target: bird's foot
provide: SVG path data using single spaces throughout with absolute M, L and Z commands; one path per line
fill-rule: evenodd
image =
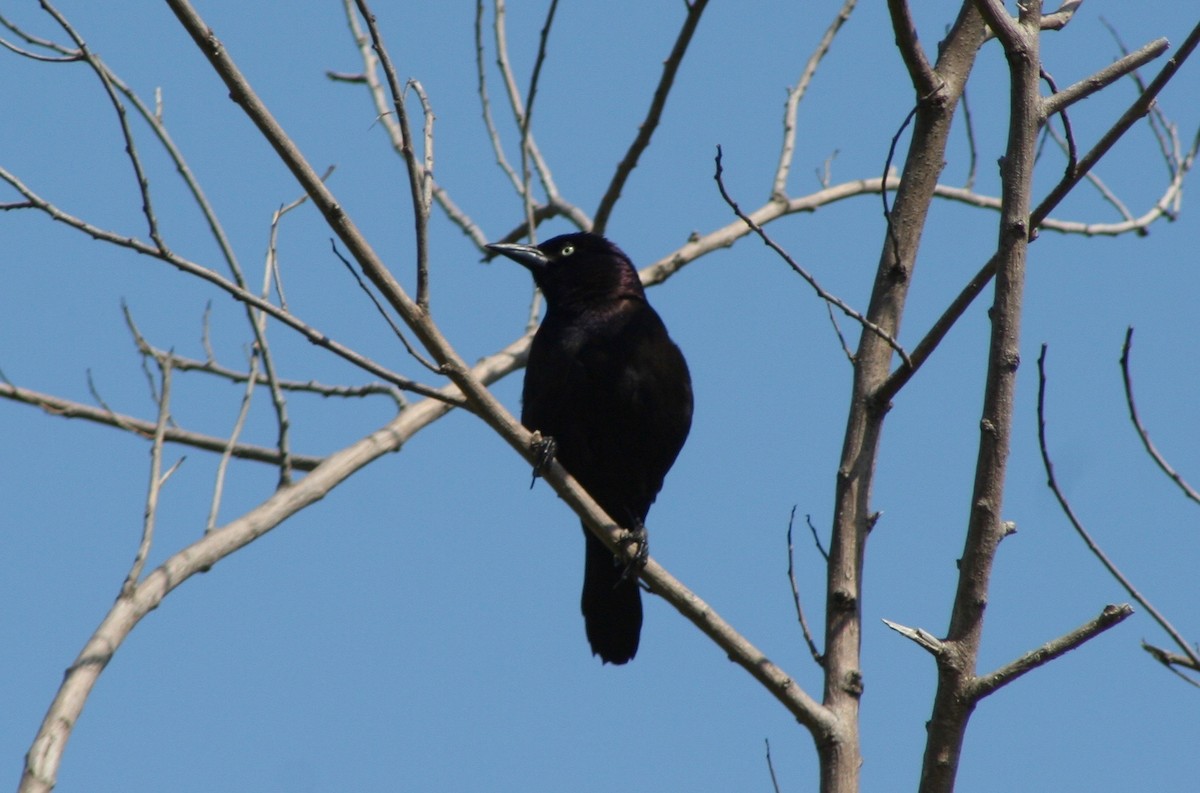
M 636 577 L 637 573 L 644 567 L 649 557 L 648 544 L 648 533 L 641 521 L 637 521 L 632 529 L 628 530 L 620 541 L 626 547 L 632 544 L 637 544 L 637 549 L 626 564 L 618 582 L 623 582 L 632 576 Z
M 530 487 L 531 490 L 536 481 L 548 468 L 555 456 L 557 445 L 553 437 L 549 436 L 544 436 L 538 431 L 534 431 L 531 443 L 531 448 L 535 458 Z

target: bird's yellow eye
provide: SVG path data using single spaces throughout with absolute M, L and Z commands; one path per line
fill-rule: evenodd
M 575 249 L 574 245 L 570 244 L 565 244 L 560 250 L 559 255 L 563 257 L 569 256 L 574 253 Z

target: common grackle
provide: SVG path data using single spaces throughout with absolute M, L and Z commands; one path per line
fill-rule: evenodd
M 686 361 L 647 299 L 633 264 L 618 247 L 597 234 L 575 233 L 553 238 L 539 245 L 493 244 L 486 247 L 527 267 L 546 299 L 546 315 L 533 340 L 524 381 L 522 424 L 553 439 L 554 455 L 614 520 L 635 531 L 639 530 L 689 432 L 694 402 Z M 586 527 L 585 571 L 581 604 L 591 650 L 606 663 L 624 664 L 637 654 L 643 610 L 636 578 Z

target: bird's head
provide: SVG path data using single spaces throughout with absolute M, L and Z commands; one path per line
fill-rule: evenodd
M 488 244 L 488 249 L 515 261 L 529 269 L 551 308 L 567 308 L 573 305 L 587 305 L 625 298 L 644 298 L 644 292 L 633 264 L 620 248 L 600 235 L 581 232 L 558 236 L 536 246 L 510 243 Z

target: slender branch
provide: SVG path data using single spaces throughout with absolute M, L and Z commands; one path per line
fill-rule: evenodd
M 638 127 L 638 132 L 626 153 L 618 165 L 611 181 L 595 212 L 593 231 L 603 234 L 611 214 L 626 182 L 636 166 L 641 155 L 649 145 L 654 132 L 658 125 L 677 72 L 709 0 L 694 0 L 686 5 L 687 13 L 672 50 L 663 64 L 663 72 L 655 89 L 651 103 L 645 117 Z
M 296 316 L 228 280 L 212 270 L 180 256 L 172 251 L 165 251 L 132 237 L 124 236 L 96 226 L 65 212 L 35 193 L 16 177 L 0 166 L 0 179 L 10 184 L 27 198 L 33 209 L 43 212 L 50 217 L 92 237 L 160 260 L 216 286 L 248 306 L 259 309 L 298 332 L 308 341 L 332 352 L 358 367 L 406 391 L 436 398 L 445 398 L 444 392 L 422 384 L 392 372 L 376 362 L 360 354 L 305 323 Z
M 209 533 L 216 527 L 223 496 L 224 485 L 229 463 L 233 455 L 233 451 L 244 427 L 249 411 L 257 379 L 260 356 L 257 351 L 251 351 L 249 363 L 249 372 L 237 416 L 229 437 L 218 464 L 208 516 L 205 523 L 205 533 Z M 291 454 L 280 447 L 281 467 L 284 471 L 291 471 Z
M 780 155 L 770 196 L 776 200 L 786 200 L 787 181 L 794 156 L 798 108 L 820 64 L 832 45 L 834 39 L 842 27 L 848 20 L 856 5 L 857 0 L 845 0 L 835 18 L 829 25 L 814 51 L 810 56 L 795 86 L 789 89 L 785 105 L 784 122 L 784 133 Z
M 910 79 L 918 97 L 931 97 L 940 88 L 941 80 L 927 59 L 920 42 L 907 0 L 888 0 L 887 4 L 897 47 L 908 71 Z
M 160 249 L 165 249 L 166 245 L 161 238 L 151 196 L 148 178 L 143 168 L 129 123 L 126 108 L 117 95 L 117 91 L 109 77 L 109 71 L 88 47 L 82 38 L 60 12 L 47 0 L 41 0 L 41 6 L 62 28 L 74 42 L 84 61 L 91 67 L 103 85 L 105 92 L 117 115 L 119 127 L 125 144 L 124 150 L 131 165 L 142 201 L 142 211 L 147 223 L 149 236 Z
M 516 123 L 519 129 L 524 126 L 524 104 L 508 57 L 505 21 L 506 16 L 504 0 L 495 0 L 494 38 L 497 49 L 497 64 L 500 70 Z M 562 207 L 564 212 L 579 229 L 592 230 L 592 221 L 579 209 L 561 198 L 549 167 L 542 155 L 531 132 L 526 143 L 529 153 L 546 195 L 548 204 Z M 519 193 L 522 184 L 518 178 L 517 183 Z
M 379 121 L 386 131 L 394 151 L 403 157 L 404 139 L 393 113 L 389 111 L 387 93 L 379 78 L 379 60 L 375 54 L 369 37 L 362 28 L 361 20 L 355 8 L 355 0 L 343 0 L 343 6 L 351 32 L 363 63 L 363 72 L 347 81 L 366 85 Z M 447 190 L 438 184 L 430 175 L 426 183 L 432 194 L 449 219 L 463 231 L 482 251 L 489 239 L 467 214 L 452 200 Z M 427 106 L 423 105 L 426 116 L 426 130 L 432 122 L 432 115 Z M 336 80 L 341 76 L 327 71 L 328 78 Z M 426 170 L 433 168 L 427 157 Z M 430 152 L 432 148 L 427 141 L 425 151 Z M 490 113 L 486 120 L 490 123 Z
M 1200 666 L 1185 656 L 1158 648 L 1143 641 L 1142 648 L 1163 665 L 1186 682 L 1200 689 L 1200 682 L 1182 672 L 1178 666 L 1200 672 Z
M 781 793 L 771 757 L 769 740 L 766 740 L 766 761 L 772 784 L 774 793 Z
M 545 61 L 550 33 L 558 5 L 558 0 L 551 0 L 539 39 L 539 44 L 524 107 L 520 117 L 520 140 L 522 195 L 529 241 L 536 243 L 536 225 L 534 217 L 535 207 L 531 187 L 531 179 L 529 138 L 532 120 L 532 114 L 542 68 Z
M 786 536 L 788 564 L 787 574 L 792 594 L 793 602 L 803 637 L 814 661 L 819 666 L 823 666 L 823 658 L 817 647 L 807 623 L 801 604 L 799 592 L 794 570 L 793 528 L 796 508 L 793 505 L 789 518 Z
M 392 98 L 392 104 L 401 136 L 401 154 L 404 160 L 408 177 L 416 238 L 417 298 L 417 308 L 423 313 L 428 311 L 428 229 L 429 207 L 426 201 L 428 179 L 432 178 L 432 172 L 426 169 L 418 159 L 412 143 L 413 139 L 404 95 L 387 49 L 379 33 L 374 15 L 365 0 L 356 0 L 356 4 L 366 24 L 373 48 L 382 66 Z
M 152 544 L 160 489 L 165 482 L 178 466 L 178 462 L 163 476 L 162 471 L 162 454 L 165 436 L 170 419 L 171 375 L 172 362 L 169 355 L 158 360 L 161 379 L 161 386 L 158 407 L 158 414 L 151 449 L 150 477 L 144 513 L 142 534 L 133 564 L 121 588 L 120 596 L 129 596 L 137 585 L 140 579 Z
M 715 161 L 715 178 L 721 196 L 739 218 L 762 239 L 762 241 L 788 263 L 790 267 L 810 285 L 821 299 L 841 310 L 845 315 L 857 321 L 865 328 L 878 335 L 892 347 L 904 361 L 909 362 L 908 354 L 891 335 L 840 299 L 823 289 L 813 276 L 802 267 L 766 233 L 764 229 L 743 212 L 726 190 L 722 176 L 723 172 L 721 147 L 718 146 Z
M 1030 222 L 1031 231 L 1037 229 L 1042 221 L 1128 130 L 1149 111 L 1157 96 L 1195 49 L 1200 40 L 1200 22 L 1198 22 L 1173 57 L 1169 59 L 1152 81 L 1115 123 L 1080 161 L 1074 173 L 1060 181 L 1031 213 Z
M 518 195 L 523 197 L 524 186 L 520 177 L 508 162 L 497 130 L 491 112 L 487 86 L 483 38 L 483 28 L 484 6 L 483 0 L 476 0 L 474 22 L 474 35 L 476 59 L 477 89 L 480 98 L 481 110 L 486 130 L 493 149 L 497 164 L 509 178 Z
M 1132 326 L 1127 328 L 1120 361 L 1125 397 L 1131 421 L 1145 449 L 1155 463 L 1181 490 L 1188 499 L 1200 504 L 1200 495 L 1164 458 L 1153 443 L 1139 416 L 1134 399 L 1130 363 L 1133 330 Z
M 374 306 L 378 314 L 386 321 L 393 333 L 400 341 L 408 354 L 431 372 L 439 373 L 439 367 L 423 356 L 410 342 L 402 330 L 362 278 L 351 262 L 341 254 L 336 245 L 335 241 L 330 239 L 331 250 L 355 280 L 361 291 L 367 296 Z
M 1045 362 L 1048 348 L 1043 343 L 1038 360 L 1039 383 L 1037 412 L 1039 449 L 1047 476 L 1047 483 L 1068 520 L 1088 548 L 1109 573 L 1173 640 L 1178 648 L 1195 664 L 1200 665 L 1200 657 L 1167 619 L 1136 589 L 1132 583 L 1098 545 L 1079 519 L 1058 485 L 1046 440 L 1045 402 L 1046 378 Z
M 1025 654 L 993 672 L 975 677 L 969 688 L 969 698 L 973 701 L 978 701 L 1027 673 L 1075 649 L 1123 621 L 1135 612 L 1129 604 L 1109 605 L 1104 607 L 1100 614 L 1077 628 Z
M 968 148 L 968 170 L 967 177 L 964 183 L 964 189 L 969 191 L 973 190 L 977 172 L 978 154 L 973 119 L 968 98 L 968 91 L 964 88 L 961 101 L 964 126 Z
M 1042 114 L 1044 119 L 1060 112 L 1071 105 L 1097 92 L 1163 54 L 1170 47 L 1166 38 L 1159 38 L 1145 45 L 1135 52 L 1127 55 L 1095 73 L 1045 98 L 1042 103 Z
M 49 414 L 66 418 L 78 418 L 119 428 L 151 440 L 155 435 L 157 427 L 155 423 L 124 414 L 20 387 L 6 381 L 0 383 L 0 397 L 27 404 L 40 408 Z M 228 439 L 189 431 L 170 426 L 165 429 L 164 442 L 176 443 L 215 452 L 223 452 L 228 444 Z M 279 449 L 243 444 L 232 447 L 232 455 L 240 459 L 279 465 L 283 461 Z M 311 471 L 325 458 L 293 454 L 292 467 L 297 470 Z
M 407 403 L 401 391 L 393 386 L 382 382 L 369 383 L 359 386 L 339 386 L 324 384 L 313 380 L 303 381 L 280 379 L 279 388 L 290 391 L 310 393 L 324 397 L 361 398 L 373 395 L 390 396 L 400 410 Z M 208 359 L 202 361 L 172 353 L 173 369 L 180 372 L 189 371 L 198 371 L 238 383 L 253 382 L 257 387 L 270 385 L 264 375 L 250 373 L 225 367 L 217 363 L 210 345 L 205 344 Z M 131 310 L 122 302 L 122 310 L 128 327 L 140 354 L 146 357 L 155 358 L 165 355 L 165 351 L 151 345 L 144 337 L 134 322 Z

